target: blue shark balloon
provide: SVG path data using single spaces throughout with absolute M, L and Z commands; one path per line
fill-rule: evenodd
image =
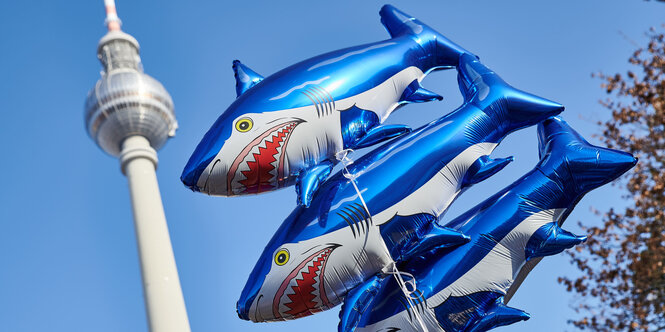
M 334 155 L 343 149 L 366 147 L 411 131 L 404 125 L 380 125 L 395 109 L 404 104 L 440 100 L 440 96 L 421 87 L 420 82 L 430 71 L 453 67 L 464 50 L 418 20 L 386 4 L 380 11 L 381 21 L 391 35 L 392 39 L 331 52 L 303 61 L 264 78 L 239 62 L 233 62 L 238 97 L 211 127 L 193 153 L 183 171 L 181 181 L 192 190 L 212 195 L 228 196 L 260 193 L 296 184 L 299 203 L 308 205 L 320 182 L 328 176 L 334 164 Z
M 504 296 L 522 282 L 514 282 L 528 261 L 559 253 L 584 241 L 587 237 L 574 235 L 560 227 L 575 205 L 585 193 L 611 181 L 630 169 L 637 161 L 631 154 L 590 145 L 561 119 L 553 118 L 538 126 L 541 159 L 535 169 L 474 208 L 445 225 L 470 237 L 470 244 L 423 255 L 403 264 L 400 269 L 414 276 L 418 289 L 407 298 L 392 276 L 374 276 L 349 293 L 340 315 L 340 331 L 421 331 L 420 318 L 428 331 L 467 332 L 483 331 L 529 318 L 528 314 L 505 305 Z
M 461 56 L 458 65 L 458 80 L 465 102 L 460 108 L 421 128 L 383 145 L 368 153 L 348 168 L 354 183 L 341 172 L 328 179 L 314 197 L 310 207 L 298 206 L 283 223 L 265 249 L 249 278 L 238 303 L 238 313 L 241 318 L 258 322 L 292 319 L 330 308 L 340 303 L 349 289 L 388 266 L 394 261 L 417 255 L 423 243 L 433 247 L 447 247 L 465 243 L 469 239 L 461 233 L 437 226 L 435 222 L 457 196 L 468 187 L 492 175 L 508 164 L 513 158 L 492 160 L 488 156 L 504 136 L 515 130 L 537 123 L 562 111 L 561 105 L 512 88 L 473 56 L 466 54 Z

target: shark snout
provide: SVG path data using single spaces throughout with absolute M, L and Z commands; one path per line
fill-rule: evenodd
M 195 161 L 193 163 L 191 158 L 185 167 L 180 176 L 180 180 L 185 186 L 193 191 L 201 191 L 197 184 L 201 175 L 207 166 L 207 163 L 203 162 Z
M 240 319 L 246 320 L 250 320 L 250 319 L 249 315 L 251 306 L 253 302 L 253 299 L 250 300 L 241 298 L 237 303 L 236 306 L 237 313 Z
M 200 192 L 210 195 L 228 195 L 226 184 L 226 173 L 224 170 L 228 168 L 224 163 L 222 159 L 218 157 L 209 161 L 207 160 L 190 169 L 186 167 L 181 176 L 181 180 L 185 186 L 196 192 Z

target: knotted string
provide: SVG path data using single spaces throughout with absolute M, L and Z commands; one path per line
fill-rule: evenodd
M 409 306 L 414 309 L 413 312 L 423 332 L 429 332 L 422 318 L 413 301 L 414 300 L 418 299 L 418 295 L 413 295 L 417 290 L 416 282 L 415 277 L 411 274 L 407 272 L 399 271 L 396 266 L 394 260 L 387 269 L 383 271 L 385 274 L 389 274 L 393 275 L 400 288 L 405 296 Z M 409 281 L 405 281 L 402 276 L 405 276 L 409 278 Z
M 414 295 L 417 289 L 415 277 L 411 274 L 406 272 L 402 272 L 398 270 L 394 261 L 394 259 L 387 268 L 382 272 L 393 275 L 400 288 L 405 296 L 409 306 L 413 309 L 415 316 L 423 332 L 429 332 L 419 312 L 414 305 L 413 300 L 417 299 L 417 295 Z M 347 156 L 354 151 L 351 149 L 344 149 L 335 154 L 336 159 L 343 165 L 342 175 L 351 182 L 361 202 L 370 218 L 371 218 L 371 215 L 364 199 L 357 185 L 356 180 L 358 174 L 351 173 L 348 168 L 353 162 L 353 160 Z M 402 276 L 406 276 L 409 280 L 406 282 Z M 393 259 L 389 252 L 387 253 L 389 258 Z M 370 232 L 367 232 L 365 241 L 367 241 L 367 234 Z

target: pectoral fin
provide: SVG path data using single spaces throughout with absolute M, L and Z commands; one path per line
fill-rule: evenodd
M 411 128 L 405 125 L 381 125 L 371 129 L 353 145 L 353 148 L 362 148 L 370 146 L 393 138 L 407 133 L 411 132 Z
M 440 100 L 444 98 L 438 94 L 423 88 L 417 80 L 414 80 L 404 91 L 400 99 L 401 102 L 413 103 L 430 102 L 428 101 Z
M 338 327 L 338 332 L 347 332 L 354 331 L 357 327 L 361 319 L 363 314 L 371 305 L 374 298 L 380 291 L 382 279 L 386 278 L 375 275 L 352 289 L 347 294 L 339 314 L 340 321 Z
M 557 254 L 587 240 L 587 236 L 578 236 L 561 228 L 555 223 L 550 223 L 545 225 L 544 225 L 536 231 L 527 243 L 525 250 L 525 254 L 527 259 L 538 257 L 542 257 Z
M 409 260 L 415 257 L 427 254 L 433 253 L 440 249 L 459 246 L 467 243 L 470 241 L 470 237 L 458 231 L 448 228 L 439 226 L 438 224 L 434 223 L 432 228 L 425 236 L 421 238 L 419 242 L 410 246 L 401 256 L 401 260 Z
M 486 331 L 498 327 L 512 324 L 521 321 L 527 320 L 531 317 L 529 314 L 521 310 L 506 306 L 503 302 L 503 298 L 499 298 L 492 306 L 485 311 L 485 314 L 472 324 L 466 331 L 471 332 L 475 332 Z
M 502 169 L 515 159 L 511 155 L 511 157 L 496 159 L 492 159 L 488 156 L 480 156 L 471 166 L 467 172 L 462 186 L 466 186 L 478 183 L 488 178 L 496 173 Z
M 314 166 L 302 172 L 298 177 L 296 183 L 297 203 L 306 207 L 310 205 L 314 194 L 318 188 L 321 182 L 323 182 L 328 176 L 332 170 L 333 166 L 330 161 L 325 161 L 322 163 Z

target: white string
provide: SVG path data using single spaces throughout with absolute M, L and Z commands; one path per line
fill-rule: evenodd
M 365 209 L 368 214 L 370 213 L 366 203 L 357 185 L 355 180 L 358 175 L 350 173 L 348 169 L 349 165 L 353 164 L 353 160 L 348 157 L 349 152 L 350 153 L 354 151 L 351 149 L 346 149 L 336 153 L 336 158 L 342 163 L 343 167 L 342 173 L 344 177 L 350 180 L 356 191 Z
M 393 275 L 395 278 L 398 285 L 404 294 L 409 306 L 414 309 L 413 311 L 423 332 L 429 332 L 419 312 L 416 308 L 412 300 L 417 299 L 417 295 L 413 295 L 417 289 L 415 277 L 411 274 L 406 272 L 402 272 L 398 270 L 394 261 L 392 261 L 386 270 L 382 272 Z M 353 186 L 368 215 L 371 217 L 368 207 L 356 183 L 357 174 L 352 174 L 347 167 L 353 164 L 353 160 L 347 156 L 354 151 L 351 149 L 345 149 L 336 153 L 337 160 L 340 161 L 343 167 L 342 173 L 345 178 L 349 179 Z M 403 275 L 409 277 L 408 282 L 403 279 Z M 389 252 L 387 256 L 391 257 Z
M 416 318 L 423 332 L 429 332 L 420 314 L 412 300 L 416 300 L 418 296 L 414 294 L 417 290 L 415 277 L 411 274 L 406 272 L 399 271 L 396 266 L 394 260 L 389 267 L 384 273 L 393 275 L 400 288 L 404 294 L 409 306 L 414 309 L 413 311 Z M 410 279 L 406 282 L 402 276 L 406 276 Z

